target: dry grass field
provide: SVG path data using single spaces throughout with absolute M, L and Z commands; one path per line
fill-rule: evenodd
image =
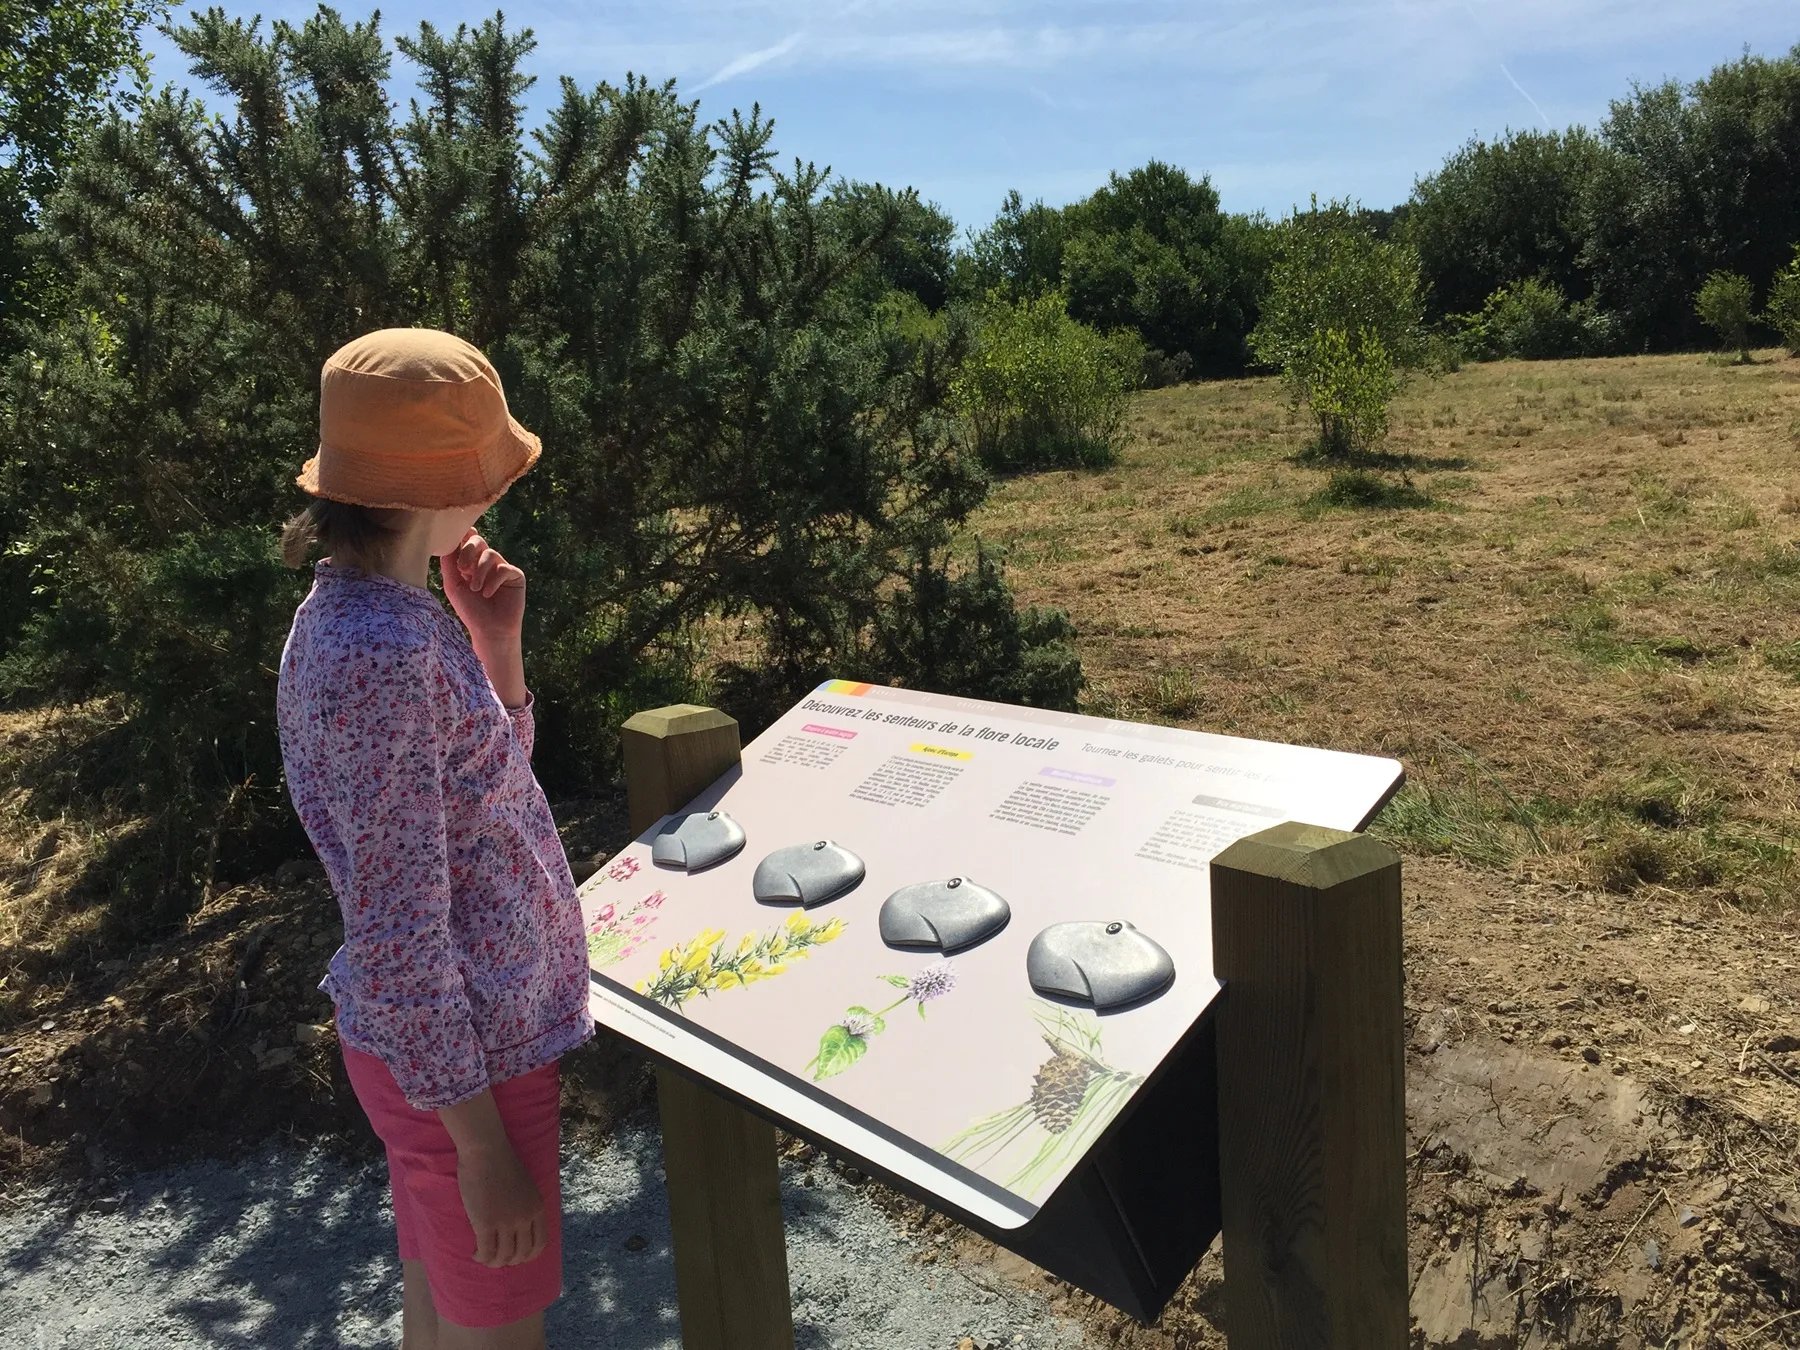
M 1736 366 L 1691 356 L 1577 362 L 1484 364 L 1414 383 L 1398 405 L 1387 451 L 1373 467 L 1335 471 L 1306 459 L 1307 425 L 1290 418 L 1280 387 L 1266 380 L 1183 386 L 1141 396 L 1121 464 L 1100 475 L 1050 474 L 1007 482 L 976 526 L 983 538 L 1008 547 L 1013 579 L 1025 598 L 1069 607 L 1080 630 L 1092 711 L 1398 756 L 1413 784 L 1382 825 L 1405 848 L 1620 890 L 1662 886 L 1710 903 L 1781 907 L 1792 887 L 1800 798 L 1800 359 Z

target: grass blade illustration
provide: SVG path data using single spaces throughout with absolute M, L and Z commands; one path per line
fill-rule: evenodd
M 782 974 L 793 960 L 804 958 L 815 947 L 834 941 L 845 929 L 841 918 L 816 926 L 804 910 L 797 911 L 779 928 L 745 935 L 735 947 L 727 947 L 725 930 L 708 929 L 689 941 L 666 950 L 660 958 L 657 973 L 639 983 L 638 992 L 677 1012 L 694 995 L 709 996 L 714 992 L 750 984 Z
M 1103 1060 L 1099 1020 L 1093 1015 L 1042 1003 L 1033 1011 L 1051 1055 L 1038 1069 L 1027 1101 L 978 1119 L 945 1143 L 940 1151 L 1032 1199 L 1068 1159 L 1077 1156 L 1092 1143 L 1142 1082 L 1144 1076 L 1115 1069 Z

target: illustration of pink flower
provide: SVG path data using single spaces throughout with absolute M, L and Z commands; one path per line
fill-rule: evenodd
M 921 1019 L 926 1018 L 925 1004 L 949 992 L 955 987 L 957 975 L 952 962 L 946 959 L 934 963 L 911 976 L 891 975 L 880 977 L 885 983 L 904 992 L 892 1002 L 878 1009 L 857 1005 L 848 1008 L 844 1017 L 827 1029 L 821 1038 L 817 1054 L 805 1067 L 815 1081 L 822 1081 L 848 1070 L 867 1053 L 872 1039 L 888 1030 L 886 1015 L 909 1001 L 913 1002 Z
M 656 911 L 666 898 L 661 890 L 626 906 L 607 904 L 597 910 L 588 930 L 588 948 L 591 968 L 600 969 L 616 964 L 629 956 L 641 946 L 648 936 L 645 931 L 657 916 Z

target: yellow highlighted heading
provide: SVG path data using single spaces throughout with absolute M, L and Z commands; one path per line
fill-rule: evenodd
M 966 760 L 974 758 L 972 752 L 918 743 L 914 743 L 909 749 L 913 752 L 920 753 L 949 759 Z

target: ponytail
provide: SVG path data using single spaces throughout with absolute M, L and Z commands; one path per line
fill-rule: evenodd
M 315 497 L 305 509 L 288 519 L 282 527 L 280 541 L 283 562 L 290 568 L 302 567 L 314 550 L 318 549 L 328 556 L 346 555 L 345 561 L 364 563 L 379 561 L 394 537 L 394 512 Z

